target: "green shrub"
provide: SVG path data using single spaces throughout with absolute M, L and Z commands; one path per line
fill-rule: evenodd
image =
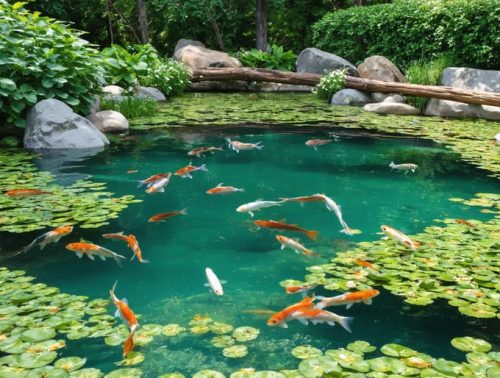
M 243 66 L 261 68 L 289 71 L 293 70 L 297 56 L 291 50 L 285 51 L 284 50 L 283 46 L 272 45 L 266 53 L 256 49 L 240 52 L 234 55 L 240 60 Z
M 362 7 L 356 7 L 329 13 L 313 26 L 313 39 L 316 47 L 337 54 L 357 64 L 370 55 L 384 55 L 398 65 L 404 66 L 417 59 L 429 60 L 437 54 L 448 53 L 455 58 L 454 65 L 496 69 L 500 68 L 500 8 L 497 0 L 398 0 L 393 3 Z
M 189 83 L 189 77 L 187 69 L 183 64 L 172 59 L 168 59 L 164 60 L 160 59 L 155 63 L 150 65 L 145 75 L 139 75 L 139 83 L 144 86 L 149 86 L 157 88 L 163 92 L 166 96 L 179 94 L 185 91 Z
M 333 94 L 345 87 L 345 78 L 347 74 L 347 69 L 333 71 L 327 74 L 322 77 L 319 83 L 314 90 L 314 93 L 320 98 L 329 101 Z
M 3 0 L 0 1 L 0 123 L 14 124 L 24 128 L 26 110 L 43 98 L 55 98 L 65 102 L 77 112 L 84 114 L 93 102 L 94 94 L 98 93 L 102 76 L 99 54 L 84 40 L 80 38 L 81 32 L 71 29 L 61 22 L 26 11 L 20 2 L 10 5 Z
M 130 119 L 140 117 L 146 117 L 155 115 L 158 108 L 157 100 L 146 98 L 141 98 L 130 96 L 125 96 L 122 100 L 118 101 L 111 99 L 102 96 L 100 100 L 100 106 L 101 110 L 112 110 L 117 111 L 123 114 L 125 118 Z

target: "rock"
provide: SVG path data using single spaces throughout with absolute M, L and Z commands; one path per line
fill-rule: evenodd
M 363 110 L 378 113 L 385 114 L 408 115 L 419 115 L 419 110 L 407 104 L 396 103 L 392 102 L 383 102 L 381 103 L 376 103 L 368 104 L 363 107 Z
M 27 115 L 27 124 L 24 139 L 24 147 L 30 149 L 60 149 L 83 148 L 90 148 L 103 147 L 109 144 L 108 139 L 87 119 L 73 112 L 71 108 L 61 101 L 54 99 L 50 99 L 41 101 L 31 108 Z
M 500 93 L 500 71 L 449 67 L 444 70 L 441 79 L 441 85 L 470 90 L 476 90 L 488 92 Z M 500 120 L 500 107 L 485 105 L 467 104 L 448 100 L 430 99 L 427 104 L 424 115 L 434 115 L 452 117 L 466 117 L 481 118 L 493 120 Z
M 99 111 L 101 112 L 92 113 L 88 118 L 101 132 L 106 133 L 120 133 L 127 132 L 129 128 L 129 124 L 127 119 L 120 113 L 116 111 L 111 110 Z
M 355 66 L 346 60 L 336 55 L 314 48 L 305 48 L 299 55 L 296 62 L 296 71 L 302 73 L 314 73 L 323 75 L 332 71 L 345 68 L 347 69 L 350 75 L 357 76 L 357 71 Z
M 102 92 L 106 95 L 117 96 L 121 96 L 124 90 L 124 89 L 119 86 L 115 85 L 109 85 L 102 88 Z
M 136 97 L 141 98 L 149 98 L 154 99 L 157 101 L 166 101 L 167 99 L 165 95 L 158 89 L 153 87 L 147 87 L 139 86 L 136 91 Z
M 191 68 L 226 67 L 234 68 L 241 67 L 241 63 L 236 59 L 230 56 L 226 53 L 197 46 L 188 45 L 176 51 L 174 55 L 174 59 L 178 60 L 188 67 Z
M 388 96 L 381 102 L 388 103 L 402 103 L 402 104 L 406 103 L 404 97 L 398 94 L 394 94 L 389 96 Z
M 390 60 L 382 56 L 375 55 L 367 58 L 357 68 L 359 77 L 364 78 L 375 80 L 385 81 L 390 82 L 406 82 L 404 75 L 401 72 Z
M 386 98 L 396 94 L 394 93 L 388 93 L 375 92 L 371 93 L 372 102 L 376 103 L 383 102 L 385 99 Z
M 333 105 L 341 105 L 358 106 L 366 104 L 371 102 L 371 98 L 370 98 L 369 94 L 353 89 L 342 89 L 334 94 L 330 102 L 332 106 Z
M 205 48 L 205 45 L 201 42 L 196 40 L 186 39 L 180 39 L 177 43 L 174 50 L 174 55 L 180 49 L 188 45 L 201 47 Z

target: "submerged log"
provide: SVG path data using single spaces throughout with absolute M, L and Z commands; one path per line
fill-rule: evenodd
M 345 87 L 369 92 L 400 93 L 406 95 L 437 98 L 447 100 L 473 104 L 500 106 L 500 94 L 498 93 L 469 90 L 443 86 L 431 86 L 373 80 L 350 76 L 346 76 Z M 209 69 L 193 69 L 191 73 L 191 81 L 194 82 L 218 80 L 218 81 L 233 80 L 256 81 L 271 82 L 314 86 L 320 82 L 321 75 L 316 74 L 289 72 L 273 70 L 250 68 L 211 68 Z

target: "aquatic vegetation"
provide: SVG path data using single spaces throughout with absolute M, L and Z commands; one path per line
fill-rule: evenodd
M 184 332 L 185 332 L 186 328 L 181 326 L 177 324 L 169 324 L 165 326 L 164 325 L 162 333 L 166 336 L 171 337 L 176 336 L 181 333 Z
M 223 354 L 225 357 L 232 358 L 240 358 L 245 356 L 248 354 L 248 350 L 247 346 L 238 344 L 239 345 L 235 345 L 227 347 L 223 349 Z
M 304 345 L 296 347 L 291 351 L 291 354 L 295 357 L 299 359 L 305 359 L 313 357 L 315 357 L 323 355 L 322 351 L 320 349 L 313 347 L 309 345 Z
M 129 195 L 118 197 L 113 197 L 113 193 L 107 192 L 105 184 L 84 180 L 79 180 L 68 186 L 62 186 L 57 184 L 54 177 L 48 172 L 38 171 L 32 162 L 35 156 L 23 151 L 1 150 L 0 155 L 0 223 L 0 231 L 18 233 L 38 230 L 47 227 L 56 227 L 78 223 L 80 228 L 96 228 L 108 224 L 109 219 L 114 218 L 131 203 L 142 202 Z M 44 190 L 50 193 L 43 195 L 43 200 L 38 196 L 24 196 L 20 197 L 3 195 L 3 193 L 10 190 L 27 188 Z
M 236 341 L 241 342 L 250 341 L 256 339 L 260 333 L 261 332 L 257 329 L 252 327 L 245 326 L 243 327 L 239 327 L 234 330 L 232 336 Z

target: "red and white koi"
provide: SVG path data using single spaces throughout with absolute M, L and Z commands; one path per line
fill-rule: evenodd
M 305 144 L 306 146 L 311 147 L 315 150 L 317 150 L 317 147 L 320 146 L 330 143 L 334 140 L 331 139 L 312 139 L 305 142 Z
M 237 212 L 244 213 L 249 213 L 252 217 L 254 216 L 254 212 L 259 210 L 263 208 L 266 208 L 274 206 L 279 206 L 285 201 L 272 201 L 256 200 L 256 201 L 244 204 L 240 206 L 236 209 Z
M 281 245 L 281 249 L 283 249 L 287 247 L 293 250 L 298 254 L 309 255 L 307 256 L 316 255 L 312 250 L 308 249 L 305 247 L 297 240 L 292 239 L 282 235 L 276 235 L 276 238 Z
M 187 215 L 187 208 L 183 208 L 185 209 L 168 212 L 158 214 L 153 216 L 148 219 L 148 222 L 158 222 L 163 221 L 169 218 L 180 215 Z
M 223 186 L 223 183 L 219 183 L 217 186 L 207 190 L 206 193 L 211 195 L 218 194 L 228 194 L 238 192 L 242 192 L 246 191 L 242 188 L 238 188 L 231 186 Z
M 400 231 L 397 230 L 391 227 L 386 225 L 382 225 L 381 228 L 382 232 L 386 235 L 387 238 L 390 238 L 401 244 L 407 248 L 414 250 L 418 249 L 420 247 L 420 243 L 416 242 L 411 239 L 406 235 Z
M 31 243 L 17 252 L 16 255 L 22 253 L 29 251 L 32 248 L 38 245 L 41 251 L 43 250 L 47 244 L 51 243 L 55 243 L 59 241 L 63 237 L 71 233 L 74 227 L 70 225 L 66 225 L 64 226 L 58 227 L 41 235 L 33 240 Z
M 392 169 L 405 171 L 406 174 L 409 171 L 415 172 L 415 170 L 419 167 L 415 164 L 411 163 L 395 164 L 396 163 L 392 162 L 388 166 Z
M 264 146 L 261 141 L 260 141 L 256 143 L 245 143 L 237 141 L 231 141 L 231 139 L 227 138 L 225 139 L 228 144 L 229 148 L 239 153 L 239 151 L 244 150 L 252 150 L 256 149 L 261 150 Z
M 326 297 L 320 296 L 316 297 L 321 301 L 316 304 L 315 308 L 322 309 L 331 306 L 337 306 L 345 304 L 348 310 L 354 303 L 358 303 L 362 302 L 368 305 L 372 304 L 372 298 L 373 298 L 381 293 L 375 289 L 371 289 L 369 290 L 364 290 L 352 292 L 348 292 L 337 296 L 331 297 Z
M 221 282 L 213 271 L 212 269 L 207 267 L 205 270 L 206 278 L 207 278 L 207 282 L 206 286 L 210 287 L 210 288 L 215 295 L 221 296 L 224 294 Z
M 276 229 L 283 230 L 299 232 L 306 234 L 311 240 L 317 240 L 318 231 L 314 230 L 308 230 L 301 227 L 295 224 L 288 224 L 283 221 L 263 220 L 257 220 L 253 222 L 256 226 L 264 228 Z
M 168 172 L 167 176 L 163 177 L 158 180 L 154 182 L 147 188 L 146 192 L 150 194 L 152 193 L 161 192 L 165 192 L 164 188 L 168 185 L 172 174 Z
M 312 290 L 318 286 L 317 284 L 308 284 L 310 285 L 291 286 L 284 287 L 287 294 L 306 293 L 310 290 Z
M 143 180 L 139 180 L 138 183 L 137 187 L 139 188 L 140 187 L 143 185 L 147 185 L 147 187 L 149 187 L 161 179 L 168 178 L 170 177 L 171 173 L 159 173 L 161 174 L 156 174 L 148 178 Z
M 353 321 L 353 317 L 344 317 L 328 311 L 316 308 L 311 309 L 309 308 L 302 308 L 292 314 L 290 319 L 294 319 L 305 325 L 308 325 L 309 321 L 314 325 L 322 323 L 325 323 L 331 326 L 334 326 L 336 322 L 349 332 L 352 332 L 350 326 L 351 322 Z
M 211 146 L 209 147 L 201 147 L 190 150 L 187 154 L 188 156 L 192 156 L 201 157 L 205 154 L 211 152 L 209 153 L 213 153 L 216 151 L 224 151 L 222 147 L 215 147 Z
M 136 331 L 139 326 L 136 316 L 129 306 L 126 297 L 121 300 L 115 295 L 115 290 L 117 283 L 116 281 L 110 291 L 111 298 L 117 309 L 115 313 L 115 317 L 119 317 L 126 322 L 132 334 Z
M 186 167 L 181 168 L 174 173 L 176 176 L 180 176 L 183 178 L 188 178 L 192 179 L 191 173 L 198 171 L 208 172 L 208 169 L 206 168 L 206 164 L 202 164 L 201 166 L 193 166 L 191 161 Z
M 293 320 L 291 315 L 303 308 L 313 308 L 314 304 L 313 302 L 315 298 L 314 295 L 311 297 L 307 297 L 303 298 L 300 302 L 294 304 L 274 314 L 268 319 L 267 324 L 269 326 L 279 326 L 283 328 L 288 328 L 287 321 Z

